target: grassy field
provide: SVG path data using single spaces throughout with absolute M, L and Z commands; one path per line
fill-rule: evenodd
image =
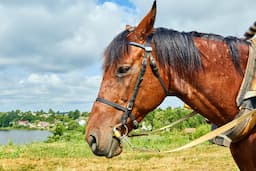
M 153 170 L 171 170 L 208 171 L 217 171 L 222 170 L 233 171 L 238 170 L 231 156 L 228 148 L 214 145 L 207 142 L 194 148 L 179 152 L 169 154 L 153 153 L 149 153 L 134 151 L 126 146 L 123 153 L 118 157 L 111 159 L 97 157 L 93 155 L 85 142 L 82 139 L 78 140 L 73 140 L 69 142 L 39 143 L 35 143 L 19 146 L 11 144 L 4 146 L 0 146 L 0 171 L 27 171 L 31 170 L 46 171 L 50 171 L 54 170 L 59 171 L 69 171 L 100 170 L 98 171 L 107 170 Z M 179 134 L 174 133 L 166 135 L 157 135 L 149 137 L 139 137 L 132 139 L 132 143 L 137 146 L 152 149 L 160 149 L 161 151 L 174 148 L 187 142 L 196 137 L 191 137 L 191 135 Z

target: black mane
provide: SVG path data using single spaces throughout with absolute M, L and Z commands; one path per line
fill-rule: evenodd
M 163 28 L 157 28 L 152 39 L 155 46 L 157 59 L 161 65 L 165 68 L 169 66 L 173 68 L 178 74 L 182 74 L 183 75 L 188 73 L 192 73 L 189 71 L 195 71 L 201 68 L 201 61 L 200 54 L 197 48 L 195 47 L 193 39 L 193 34 L 190 33 L 180 32 Z
M 121 58 L 126 54 L 128 54 L 128 46 L 129 40 L 128 42 L 127 36 L 129 32 L 130 31 L 125 30 L 116 36 L 108 46 L 105 51 L 104 54 L 105 57 L 103 67 L 105 70 L 112 66 L 113 65 L 115 65 L 119 63 Z
M 233 37 L 223 37 L 219 35 L 202 33 L 194 32 L 179 32 L 174 30 L 163 28 L 157 28 L 153 34 L 152 41 L 155 47 L 156 51 L 156 56 L 161 66 L 167 69 L 170 67 L 174 68 L 177 72 L 177 73 L 182 75 L 187 74 L 191 74 L 191 71 L 198 71 L 202 66 L 201 62 L 200 53 L 194 44 L 193 38 L 196 37 L 206 38 L 206 39 L 223 41 L 228 45 L 231 56 L 234 64 L 237 69 L 240 73 L 241 69 L 239 63 L 239 51 L 237 48 L 237 43 L 247 43 L 244 40 Z M 108 68 L 119 63 L 121 58 L 126 54 L 128 54 L 128 43 L 127 36 L 129 33 L 129 31 L 124 31 L 117 35 L 106 49 L 104 54 L 105 58 L 104 65 L 104 69 Z

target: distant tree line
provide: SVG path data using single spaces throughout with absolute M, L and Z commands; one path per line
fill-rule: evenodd
M 41 121 L 52 123 L 59 123 L 57 122 L 67 123 L 69 125 L 69 129 L 75 128 L 76 125 L 74 121 L 81 117 L 88 118 L 89 112 L 81 112 L 77 110 L 66 112 L 62 112 L 56 111 L 50 109 L 46 112 L 42 110 L 33 112 L 31 111 L 21 112 L 23 111 L 18 110 L 7 112 L 0 112 L 0 127 L 13 127 L 17 121 L 21 120 L 25 120 L 31 123 L 35 123 Z M 154 110 L 146 115 L 142 122 L 144 122 L 146 126 L 153 128 L 151 129 L 156 129 L 162 127 L 171 123 L 177 120 L 192 111 L 182 108 L 173 108 L 169 107 L 165 109 L 158 108 Z M 173 127 L 179 129 L 190 128 L 194 128 L 206 123 L 205 118 L 199 115 L 193 117 Z
M 58 112 L 56 112 L 51 109 L 50 108 L 48 112 L 44 112 L 43 110 L 37 111 L 34 112 L 30 111 L 23 112 L 19 110 L 15 110 L 8 112 L 0 112 L 0 127 L 13 127 L 17 121 L 28 121 L 31 123 L 35 123 L 39 121 L 49 122 L 50 123 L 54 123 L 57 121 L 69 122 L 69 121 L 78 119 L 80 117 L 84 117 L 84 118 L 88 117 L 88 112 L 81 112 L 78 110 L 66 112 L 65 113 L 57 111 Z

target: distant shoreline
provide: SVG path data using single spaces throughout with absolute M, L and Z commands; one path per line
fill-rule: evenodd
M 6 127 L 2 127 L 1 126 L 0 131 L 5 131 L 18 130 L 29 130 L 27 131 L 32 130 L 44 130 L 51 131 L 47 129 L 33 128 L 20 128 Z

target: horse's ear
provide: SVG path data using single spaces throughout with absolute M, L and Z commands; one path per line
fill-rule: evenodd
M 135 32 L 140 39 L 145 39 L 147 35 L 151 33 L 154 29 L 154 26 L 156 14 L 156 0 L 154 0 L 154 2 L 151 9 L 148 13 L 142 20 L 135 29 Z

